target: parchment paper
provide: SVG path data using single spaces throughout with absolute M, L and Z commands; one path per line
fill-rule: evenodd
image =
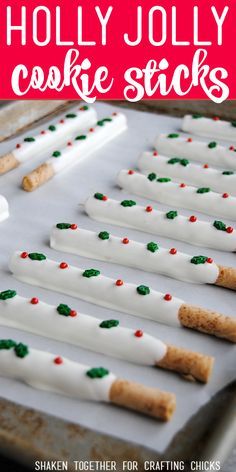
M 0 338 L 8 337 L 28 343 L 33 347 L 50 351 L 93 366 L 105 366 L 119 376 L 173 392 L 177 395 L 177 410 L 171 422 L 165 424 L 113 406 L 78 401 L 57 395 L 35 390 L 17 381 L 2 378 L 0 382 L 0 396 L 83 425 L 148 447 L 161 453 L 166 448 L 172 438 L 209 398 L 235 378 L 235 357 L 236 347 L 230 343 L 188 330 L 171 328 L 154 322 L 115 312 L 76 299 L 24 284 L 15 280 L 8 270 L 8 258 L 15 249 L 42 252 L 59 261 L 65 260 L 72 264 L 87 268 L 94 267 L 100 269 L 105 275 L 126 280 L 138 284 L 143 283 L 153 288 L 182 298 L 189 303 L 198 304 L 235 317 L 233 301 L 236 294 L 231 291 L 213 286 L 192 285 L 162 276 L 60 253 L 49 248 L 49 234 L 52 224 L 59 222 L 74 222 L 83 227 L 97 231 L 106 229 L 116 235 L 125 236 L 144 242 L 155 240 L 165 247 L 174 247 L 194 255 L 205 254 L 214 258 L 220 264 L 235 265 L 235 255 L 191 246 L 187 244 L 160 238 L 140 232 L 99 223 L 89 219 L 83 212 L 83 203 L 87 197 L 97 191 L 118 199 L 124 198 L 125 194 L 116 187 L 116 175 L 120 169 L 135 167 L 139 154 L 144 150 L 151 149 L 156 134 L 160 132 L 172 132 L 179 129 L 180 119 L 128 110 L 124 110 L 128 118 L 129 130 L 104 148 L 73 168 L 59 175 L 50 182 L 33 193 L 26 193 L 20 187 L 22 177 L 46 158 L 34 159 L 8 174 L 0 178 L 0 193 L 6 196 L 10 205 L 10 219 L 0 224 L 0 290 L 14 288 L 23 296 L 29 297 L 36 296 L 51 304 L 67 303 L 79 311 L 105 319 L 110 318 L 118 318 L 122 325 L 135 329 L 141 329 L 170 343 L 215 356 L 216 361 L 213 375 L 209 384 L 205 385 L 185 381 L 177 375 L 149 367 L 143 367 L 95 353 L 66 344 L 16 330 L 0 327 Z M 119 109 L 103 103 L 95 104 L 100 118 Z M 1 144 L 0 155 L 9 150 L 20 138 L 11 142 Z M 145 204 L 145 199 L 134 197 L 138 203 Z M 165 209 L 164 205 L 155 205 L 156 208 Z M 182 211 L 183 214 L 193 214 L 188 211 Z M 202 215 L 202 219 L 210 219 Z

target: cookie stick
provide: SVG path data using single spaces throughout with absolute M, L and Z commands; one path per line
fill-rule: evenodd
M 114 236 L 104 230 L 97 233 L 79 227 L 75 224 L 65 223 L 59 223 L 51 230 L 50 245 L 54 249 L 94 259 L 117 263 L 125 266 L 137 268 L 149 272 L 159 273 L 164 275 L 191 283 L 214 284 L 236 290 L 236 268 L 218 266 L 209 256 L 193 256 L 179 252 L 176 248 L 167 249 L 159 246 L 156 242 L 150 241 L 145 244 L 129 239 L 124 235 L 121 237 Z
M 232 142 L 236 143 L 236 121 L 229 122 L 222 120 L 218 117 L 208 118 L 201 116 L 203 115 L 195 114 L 193 115 L 185 115 L 182 121 L 181 127 L 183 131 L 195 134 L 202 136 L 231 141 Z
M 159 134 L 155 141 L 155 145 L 157 152 L 169 157 L 179 157 L 214 166 L 219 167 L 223 169 L 236 170 L 236 149 L 233 145 L 227 146 L 223 146 L 214 141 L 204 142 L 191 137 L 190 138 L 177 133 L 166 134 Z
M 191 163 L 188 159 L 175 157 L 171 158 L 166 157 L 155 152 L 145 152 L 139 157 L 138 166 L 141 171 L 145 173 L 155 172 L 160 176 L 165 176 L 167 175 L 177 182 L 183 182 L 194 186 L 209 187 L 214 191 L 220 193 L 224 193 L 226 192 L 233 196 L 236 196 L 236 174 L 232 171 L 224 171 L 211 167 L 207 164 L 202 165 Z
M 47 304 L 36 298 L 29 300 L 18 296 L 14 290 L 8 290 L 0 293 L 0 325 L 12 327 L 61 341 L 66 342 L 97 352 L 143 366 L 156 366 L 165 368 L 161 363 L 170 356 L 169 352 L 175 351 L 167 368 L 181 374 L 187 374 L 194 378 L 203 382 L 208 381 L 212 367 L 212 359 L 207 356 L 174 346 L 170 347 L 160 340 L 149 335 L 140 330 L 133 330 L 119 326 L 119 321 L 114 319 L 102 320 L 83 314 L 64 304 L 60 304 L 56 307 Z M 180 356 L 181 362 L 176 361 Z
M 223 251 L 236 252 L 236 232 L 234 228 L 225 224 L 224 222 L 215 220 L 208 222 L 198 219 L 194 214 L 189 217 L 179 214 L 176 210 L 172 210 L 165 213 L 155 209 L 149 204 L 145 207 L 139 205 L 133 200 L 122 200 L 120 201 L 112 199 L 101 193 L 95 193 L 94 196 L 89 197 L 84 204 L 84 208 L 87 214 L 95 220 L 116 225 L 135 229 L 157 235 L 171 238 L 177 240 L 184 241 L 193 245 L 206 247 L 216 249 Z
M 32 133 L 30 136 L 25 137 L 22 143 L 17 143 L 15 148 L 9 153 L 1 157 L 0 158 L 0 174 L 3 174 L 17 167 L 30 158 L 36 157 L 53 146 L 56 141 L 57 147 L 63 144 L 77 132 L 81 129 L 84 129 L 95 124 L 97 116 L 95 110 L 91 107 L 85 106 L 81 106 L 70 111 L 57 123 L 50 124 L 47 128 L 36 135 Z
M 183 300 L 173 297 L 170 293 L 165 294 L 155 291 L 144 285 L 135 286 L 134 284 L 124 282 L 122 279 L 115 280 L 101 275 L 99 270 L 95 269 L 89 269 L 83 270 L 69 265 L 65 262 L 57 262 L 46 258 L 45 254 L 35 253 L 16 252 L 12 255 L 9 265 L 10 270 L 17 279 L 30 284 L 69 295 L 78 298 L 109 308 L 143 318 L 153 320 L 163 324 L 175 327 L 180 327 L 187 324 L 189 317 L 194 329 L 198 329 L 200 316 L 202 320 L 199 330 L 219 337 L 223 337 L 233 342 L 236 342 L 236 322 L 235 320 L 199 307 L 194 307 L 188 306 Z M 180 317 L 182 306 L 187 307 L 184 311 L 186 314 L 185 318 Z
M 113 113 L 112 117 L 105 118 L 97 122 L 96 126 L 90 129 L 87 134 L 79 135 L 65 147 L 59 150 L 55 150 L 47 161 L 29 174 L 23 178 L 22 186 L 25 191 L 31 192 L 49 180 L 58 173 L 71 166 L 81 161 L 81 159 L 86 157 L 116 137 L 127 128 L 127 124 L 125 115 L 118 113 Z
M 6 198 L 1 195 L 0 196 L 0 222 L 3 221 L 9 217 L 9 208 L 8 203 L 6 199 Z
M 111 403 L 166 421 L 170 420 L 175 409 L 176 403 L 175 395 L 170 393 L 118 378 L 103 367 L 99 367 L 91 368 L 52 353 L 29 348 L 26 344 L 20 343 L 10 339 L 2 339 L 0 342 L 0 376 L 17 379 L 22 381 L 30 386 L 34 388 L 53 392 L 59 394 L 78 399 L 99 402 Z
M 117 181 L 118 185 L 123 189 L 134 194 L 168 205 L 174 205 L 182 208 L 199 211 L 205 214 L 236 220 L 236 197 L 232 197 L 228 193 L 220 194 L 211 191 L 210 187 L 203 187 L 199 188 L 188 186 L 183 183 L 172 182 L 170 178 L 166 177 L 158 177 L 155 173 L 151 173 L 147 176 L 134 172 L 132 173 L 127 170 L 123 170 L 118 173 Z

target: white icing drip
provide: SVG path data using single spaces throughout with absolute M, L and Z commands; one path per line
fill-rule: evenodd
M 216 120 L 208 118 L 203 117 L 197 118 L 193 118 L 192 115 L 186 115 L 183 119 L 181 128 L 183 131 L 193 133 L 202 136 L 219 139 L 228 140 L 232 142 L 236 143 L 236 127 L 232 126 L 231 122 L 226 121 L 222 120 Z
M 8 203 L 6 199 L 6 198 L 1 195 L 0 196 L 0 222 L 8 218 L 9 216 L 9 208 Z
M 118 326 L 109 329 L 98 327 L 103 320 L 77 312 L 77 317 L 63 316 L 58 313 L 56 307 L 46 304 L 40 300 L 38 304 L 34 305 L 28 300 L 19 296 L 4 301 L 0 300 L 0 325 L 6 326 L 19 329 L 44 336 L 61 341 L 76 345 L 90 350 L 138 364 L 151 366 L 164 357 L 166 353 L 166 345 L 160 340 L 145 333 L 142 337 L 138 338 L 134 335 L 134 331 L 130 329 Z
M 149 171 L 150 172 L 154 171 L 161 176 L 168 176 L 179 182 L 183 182 L 187 184 L 200 186 L 203 187 L 210 187 L 213 191 L 221 193 L 227 192 L 231 195 L 236 196 L 236 172 L 232 175 L 224 175 L 222 171 L 210 167 L 206 168 L 196 164 L 190 163 L 186 166 L 176 163 L 172 164 L 168 162 L 171 158 L 160 155 L 156 156 L 155 153 L 148 152 L 144 152 L 139 159 L 138 164 L 139 169 L 143 172 Z M 236 154 L 235 156 L 235 162 L 236 160 Z
M 64 123 L 55 123 L 56 129 L 55 131 L 50 131 L 47 124 L 45 128 L 45 134 L 32 134 L 29 130 L 28 136 L 32 137 L 36 140 L 32 142 L 24 142 L 20 143 L 20 148 L 14 149 L 12 152 L 17 160 L 22 163 L 31 157 L 35 157 L 44 151 L 47 151 L 53 147 L 59 148 L 58 146 L 64 145 L 66 141 L 72 137 L 74 133 L 86 128 L 95 124 L 97 119 L 97 114 L 93 108 L 89 107 L 88 110 L 80 111 L 77 106 L 76 109 L 69 110 L 66 114 L 72 113 L 77 115 L 76 117 L 72 118 L 63 117 Z
M 153 212 L 146 212 L 144 207 L 137 205 L 127 208 L 123 207 L 120 202 L 109 198 L 107 201 L 100 201 L 93 197 L 89 197 L 85 203 L 85 210 L 90 217 L 98 221 L 136 229 L 156 235 L 173 238 L 174 239 L 187 242 L 194 245 L 232 252 L 236 251 L 236 231 L 229 233 L 217 230 L 213 225 L 213 221 L 210 223 L 198 219 L 195 223 L 191 223 L 188 216 L 179 215 L 173 220 L 167 218 L 166 213 L 153 209 Z
M 228 147 L 219 144 L 214 148 L 209 148 L 208 143 L 193 139 L 192 142 L 188 142 L 186 137 L 182 135 L 176 138 L 168 138 L 168 135 L 160 134 L 155 141 L 155 146 L 158 152 L 166 156 L 186 158 L 198 162 L 205 164 L 210 164 L 210 165 L 227 169 L 231 169 L 236 170 L 236 153 Z
M 78 163 L 82 159 L 86 157 L 116 137 L 121 133 L 127 129 L 127 121 L 125 115 L 118 113 L 116 115 L 110 117 L 111 122 L 105 122 L 103 126 L 98 125 L 94 127 L 92 132 L 88 132 L 86 135 L 86 139 L 80 140 L 76 140 L 72 141 L 72 146 L 68 146 L 60 150 L 61 154 L 59 158 L 52 157 L 45 162 L 52 165 L 55 173 L 59 172 L 70 165 Z
M 33 261 L 29 258 L 23 259 L 21 257 L 20 252 L 15 252 L 11 257 L 9 266 L 11 270 L 16 278 L 30 284 L 42 287 L 60 292 L 109 308 L 156 321 L 165 324 L 175 326 L 179 326 L 178 313 L 183 301 L 173 297 L 171 301 L 166 301 L 163 294 L 154 290 L 150 289 L 150 294 L 146 295 L 140 295 L 137 291 L 137 287 L 133 284 L 124 282 L 122 286 L 118 287 L 113 279 L 101 275 L 89 278 L 82 276 L 84 271 L 78 268 L 71 266 L 66 269 L 59 269 L 59 263 L 48 259 L 41 261 Z
M 111 235 L 108 240 L 103 240 L 99 238 L 97 233 L 79 228 L 76 230 L 62 230 L 54 226 L 51 233 L 51 247 L 55 249 L 94 259 L 117 263 L 123 265 L 140 269 L 150 272 L 159 273 L 174 278 L 188 282 L 199 283 L 215 283 L 219 274 L 219 269 L 215 263 L 208 263 L 196 265 L 191 262 L 192 256 L 178 252 L 174 255 L 170 254 L 169 249 L 160 248 L 155 252 L 150 252 L 147 248 L 147 244 L 140 243 L 129 239 L 129 244 L 123 244 L 122 239 Z
M 72 361 L 63 357 L 63 363 L 59 365 L 54 363 L 55 355 L 51 353 L 29 348 L 29 354 L 23 358 L 17 357 L 13 349 L 8 350 L 4 349 L 0 349 L 0 376 L 18 379 L 35 388 L 52 392 L 84 400 L 99 401 L 109 402 L 109 394 L 111 386 L 117 378 L 111 373 L 104 377 L 99 379 L 92 379 L 86 375 L 89 367 Z
M 227 218 L 232 220 L 236 220 L 236 198 L 231 196 L 227 198 L 223 198 L 222 195 L 211 191 L 209 193 L 199 194 L 196 187 L 187 186 L 183 188 L 181 188 L 179 183 L 173 182 L 161 183 L 155 180 L 151 181 L 144 175 L 137 173 L 130 175 L 127 170 L 122 170 L 118 175 L 117 182 L 119 186 L 129 192 L 155 201 L 174 206 L 197 211 L 210 215 L 214 215 L 217 217 Z

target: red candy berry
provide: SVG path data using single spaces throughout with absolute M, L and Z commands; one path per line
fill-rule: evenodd
M 216 116 L 214 117 L 213 118 L 214 121 L 219 121 L 221 119 L 217 116 Z
M 90 128 L 89 132 L 90 130 L 90 132 L 94 132 L 94 128 Z
M 129 170 L 128 173 L 129 175 L 133 175 L 134 173 L 134 171 L 133 170 Z
M 228 193 L 224 193 L 222 196 L 222 198 L 229 198 L 229 194 Z
M 143 331 L 142 330 L 138 330 L 134 333 L 135 337 L 137 337 L 139 338 L 143 336 Z
M 104 195 L 102 198 L 102 201 L 107 201 L 108 199 L 108 197 Z
M 26 259 L 28 257 L 28 253 L 26 252 L 22 252 L 20 257 L 24 259 Z
M 233 227 L 227 227 L 226 232 L 230 234 L 233 233 L 234 229 Z
M 60 121 L 61 124 L 64 124 L 64 120 L 62 118 Z
M 186 186 L 186 184 L 184 183 L 182 183 L 178 186 L 181 188 L 185 188 Z
M 235 149 L 233 145 L 232 144 L 229 148 L 229 150 L 234 151 Z
M 172 295 L 171 294 L 167 294 L 164 296 L 164 300 L 167 301 L 171 301 L 172 299 Z
M 60 267 L 59 265 L 60 269 L 67 269 L 68 268 L 68 264 L 65 262 L 60 263 Z
M 71 224 L 70 228 L 73 230 L 75 230 L 79 227 L 75 224 Z
M 129 244 L 129 239 L 128 238 L 124 238 L 122 241 L 123 244 Z
M 170 249 L 169 253 L 172 255 L 178 254 L 177 253 L 177 249 L 175 248 L 171 248 L 173 249 Z
M 72 142 L 68 142 L 67 145 L 68 146 L 72 146 Z
M 207 263 L 212 264 L 213 263 L 213 259 L 209 257 L 208 259 L 207 257 Z
M 32 298 L 30 303 L 34 305 L 38 304 L 39 303 L 39 299 L 35 297 L 33 298 Z
M 152 212 L 153 210 L 154 209 L 150 206 L 147 206 L 146 208 L 146 212 Z
M 41 135 L 45 135 L 46 133 L 45 129 L 44 131 L 43 129 L 41 132 Z
M 16 143 L 16 147 L 18 150 L 21 146 L 22 145 L 18 143 L 17 145 Z
M 156 151 L 154 151 L 153 154 L 153 156 L 156 156 L 154 157 L 158 156 L 158 152 Z
M 203 168 L 208 169 L 209 167 L 209 165 L 208 164 L 204 164 Z
M 54 363 L 58 365 L 59 365 L 63 363 L 63 359 L 59 356 L 55 358 L 54 359 Z
M 197 217 L 193 215 L 191 217 L 190 215 L 189 221 L 193 223 L 197 221 Z
M 70 317 L 76 317 L 77 316 L 77 312 L 75 310 L 71 310 L 70 313 Z
M 192 138 L 189 138 L 188 137 L 187 142 L 191 143 L 193 140 Z
M 124 284 L 123 280 L 119 279 L 116 281 L 116 286 L 122 286 Z

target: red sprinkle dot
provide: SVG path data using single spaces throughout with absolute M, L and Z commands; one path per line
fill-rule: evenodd
M 94 132 L 94 128 L 90 128 L 89 132 L 90 130 L 90 132 Z
M 203 168 L 208 169 L 209 167 L 209 165 L 208 164 L 204 164 Z
M 169 252 L 172 256 L 173 255 L 177 254 L 177 249 L 175 248 L 171 248 Z
M 230 233 L 228 234 L 233 233 L 234 229 L 233 227 L 227 227 L 226 231 L 228 232 L 226 233 Z
M 122 286 L 124 284 L 123 280 L 119 279 L 116 281 L 116 286 Z
M 60 263 L 60 267 L 59 265 L 60 269 L 64 269 L 68 268 L 68 264 L 65 262 Z
M 197 217 L 193 215 L 191 217 L 190 215 L 189 221 L 193 223 L 197 221 Z
M 75 310 L 71 310 L 70 313 L 70 317 L 76 317 L 77 316 L 77 312 Z
M 128 238 L 124 238 L 122 241 L 123 244 L 129 244 L 129 239 Z
M 129 175 L 133 175 L 134 173 L 134 171 L 133 170 L 129 170 L 128 173 Z
M 229 148 L 229 150 L 234 151 L 235 149 L 233 145 L 232 144 Z
M 154 151 L 153 154 L 153 156 L 156 156 L 154 157 L 158 156 L 158 152 L 156 151 Z
M 54 358 L 54 363 L 58 365 L 62 364 L 63 363 L 63 359 L 62 358 L 58 356 L 59 357 Z
M 68 142 L 67 145 L 68 146 L 72 146 L 72 142 Z
M 28 257 L 28 253 L 26 252 L 22 252 L 20 257 L 24 259 L 26 259 Z
M 64 124 L 64 120 L 63 119 L 59 121 L 61 122 L 59 123 Z
M 16 147 L 18 150 L 21 146 L 22 145 L 18 143 L 17 145 L 16 143 Z
M 171 301 L 172 299 L 172 295 L 171 294 L 167 294 L 164 296 L 164 300 L 167 301 Z
M 79 227 L 75 224 L 71 224 L 70 228 L 73 230 L 75 230 Z
M 213 118 L 214 121 L 219 121 L 221 119 L 217 116 L 216 116 L 214 117 Z
M 229 198 L 229 194 L 228 193 L 224 193 L 222 196 L 222 198 Z
M 213 259 L 212 258 L 208 258 L 207 261 L 207 263 L 212 264 L 213 263 Z
M 33 298 L 32 298 L 30 303 L 34 305 L 38 304 L 39 303 L 39 299 L 35 297 Z
M 146 212 L 152 212 L 153 210 L 154 209 L 150 206 L 147 206 L 146 208 Z
M 188 137 L 187 142 L 191 143 L 193 140 L 192 138 L 189 138 Z
M 108 197 L 104 195 L 102 198 L 103 201 L 107 201 L 108 199 Z
M 45 135 L 46 133 L 45 129 L 44 131 L 43 129 L 41 132 L 41 135 Z
M 134 333 L 135 337 L 137 337 L 139 338 L 143 336 L 143 331 L 142 330 L 138 330 Z
M 178 186 L 181 188 L 185 188 L 186 186 L 186 184 L 182 183 Z

